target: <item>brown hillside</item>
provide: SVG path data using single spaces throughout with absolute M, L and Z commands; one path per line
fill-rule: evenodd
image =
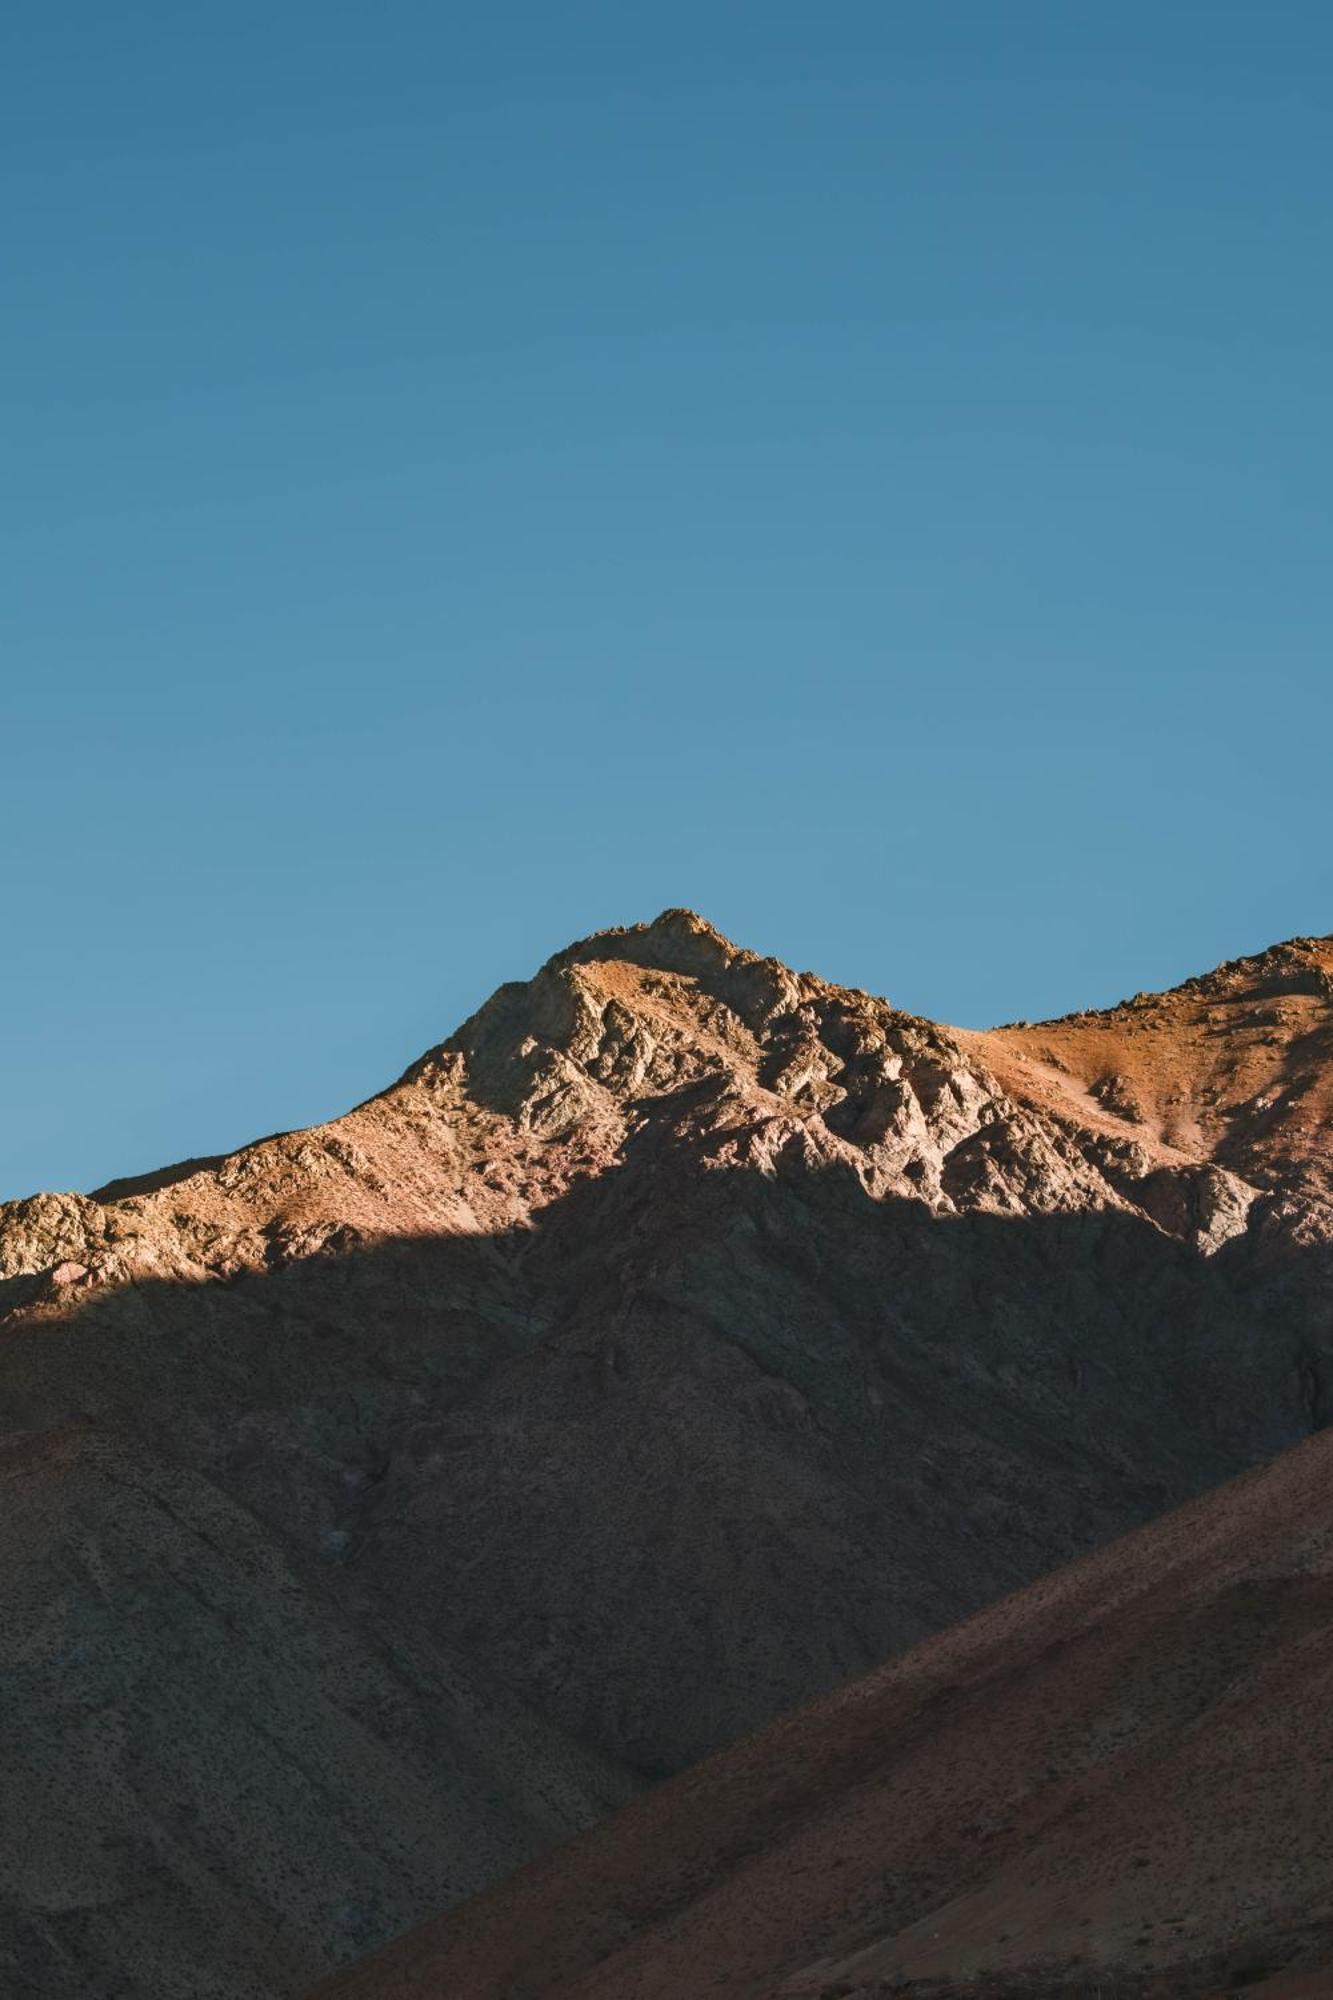
M 1304 1187 L 1333 1196 L 1333 937 L 1294 939 L 1161 994 L 1142 994 L 1112 1010 L 993 1030 L 976 1038 L 977 1045 L 1013 1094 L 1084 1124 L 1122 1133 L 1164 1162 L 1206 1159 L 1265 1189 Z
M 115 1869 L 75 1886 L 22 1865 L 0 1876 L 0 1972 L 71 2000 L 254 1999 L 315 1977 L 590 1820 L 637 1786 L 673 1773 L 1078 1555 L 1323 1426 L 1333 1408 L 1332 1212 L 1323 1175 L 1327 944 L 1296 943 L 1163 998 L 1163 1027 L 1115 1035 L 1156 1049 L 1155 1066 L 1114 1058 L 1148 1106 L 1148 1071 L 1188 1093 L 1170 1129 L 1128 1119 L 1090 1056 L 1085 1103 L 1074 1042 L 1124 1013 L 975 1037 L 735 948 L 694 915 L 671 911 L 653 924 L 587 939 L 493 999 L 390 1089 L 340 1120 L 85 1195 L 44 1195 L 0 1208 L 0 1429 L 14 1441 L 13 1481 L 42 1483 L 46 1553 L 32 1583 L 22 1546 L 0 1542 L 0 1589 L 23 1668 L 11 1684 L 13 1729 L 42 1741 L 91 1675 L 102 1724 L 23 1810 L 33 1850 L 59 1857 L 71 1786 L 97 1818 L 114 1796 Z M 146 1690 L 190 1653 L 174 1543 L 113 1521 L 70 1437 L 209 1502 L 224 1573 L 250 1578 L 243 1632 L 265 1632 L 263 1693 L 245 1644 L 224 1647 L 197 1712 L 182 1704 L 173 1789 L 139 1797 L 105 1749 L 133 1760 Z M 372 1819 L 352 1817 L 337 1687 L 302 1677 L 326 1624 L 389 1674 Z M 1269 1150 L 1231 1146 L 1213 1097 L 1228 1060 L 1291 1079 Z M 281 1810 L 308 1887 L 275 1874 L 262 1903 L 252 1854 L 274 1763 L 308 1774 Z M 230 1761 L 257 1817 L 208 1821 L 222 1714 Z M 230 1897 L 257 1939 L 260 1988 L 207 1916 Z M 437 1804 L 436 1832 L 388 1779 L 403 1742 Z M 335 1723 L 317 1772 L 302 1719 L 317 1696 Z M 191 1940 L 189 1968 L 155 1966 L 149 1944 L 164 1930 Z M 385 1871 L 410 1827 L 420 1866 Z M 1252 1010 L 1289 1005 L 1291 1016 L 1255 1027 Z
M 1333 1437 L 1326 1433 L 1176 1514 L 1045 1580 L 689 1773 L 585 1836 L 319 1991 L 320 2000 L 673 2000 L 715 1993 L 742 2000 L 1036 2000 L 1036 1996 L 1201 1996 L 1258 1991 L 1276 2000 L 1333 1992 Z

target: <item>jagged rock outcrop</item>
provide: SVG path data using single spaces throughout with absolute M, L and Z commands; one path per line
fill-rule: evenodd
M 593 1815 L 617 1785 L 660 1777 L 1324 1423 L 1333 1402 L 1332 1214 L 1327 1167 L 1331 941 L 1304 940 L 1112 1013 L 983 1035 L 945 1028 L 734 947 L 689 912 L 582 941 L 494 999 L 387 1091 L 334 1123 L 81 1196 L 41 1196 L 0 1209 L 0 1424 L 13 1437 L 84 1435 L 203 1483 L 370 1646 L 433 1648 L 482 1693 L 537 1719 L 557 1763 L 577 1743 L 591 1760 L 561 1824 Z M 63 1909 L 38 1920 L 71 1995 L 119 1992 L 81 1943 L 83 1916 Z M 180 1611 L 148 1553 L 136 1613 L 169 1649 Z M 190 1850 L 145 1860 L 158 1896 L 189 1908 Z M 257 1989 L 210 1957 L 206 1975 L 225 2000 Z M 463 1796 L 447 1756 L 424 1752 L 441 1797 Z M 119 1888 L 126 1938 L 144 1882 L 129 1869 Z M 421 1709 L 422 1741 L 452 1726 L 432 1694 Z M 36 1921 L 22 1885 L 8 1892 L 21 1939 Z M 404 1914 L 364 1899 L 386 1936 Z M 525 1820 L 533 1846 L 556 1831 L 538 1812 Z M 165 1976 L 124 1993 L 186 1991 Z

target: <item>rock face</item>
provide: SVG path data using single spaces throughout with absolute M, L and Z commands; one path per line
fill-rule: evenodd
M 0 1646 L 0 1857 L 0 1989 L 7 1994 L 255 1994 L 288 1991 L 415 1916 L 430 1895 L 465 1895 L 627 1796 L 624 1784 L 438 1645 L 405 1627 L 383 1634 L 321 1587 L 245 1512 L 199 1475 L 84 1426 L 0 1446 L 0 1568 L 5 1594 Z
M 718 1992 L 734 2000 L 1199 2000 L 1254 1994 L 1277 2000 L 1324 2000 L 1333 1989 L 1333 1913 L 1327 1882 L 1333 1839 L 1333 1652 L 1333 1434 L 1323 1433 L 1255 1472 L 1040 1582 L 659 1789 L 617 1817 L 319 1990 L 319 2000 L 661 2000 Z
M 133 1463 L 145 1492 L 186 1483 L 223 1563 L 199 1617 L 262 1633 L 266 1670 L 224 1645 L 200 1712 L 180 1712 L 171 1784 L 149 1798 L 117 1791 L 116 1868 L 62 1887 L 18 1869 L 0 1880 L 0 1968 L 52 1995 L 246 1996 L 287 1992 L 660 1778 L 1324 1424 L 1333 1408 L 1333 1213 L 1328 1162 L 1333 940 L 1302 940 L 1113 1013 L 981 1035 L 946 1029 L 735 948 L 694 915 L 671 911 L 653 924 L 587 939 L 493 1000 L 386 1092 L 334 1123 L 82 1196 L 41 1196 L 0 1209 L 0 1423 L 13 1440 L 15 1482 L 44 1481 L 48 1553 L 12 1630 L 23 1657 L 55 1647 L 84 1562 L 105 1579 L 102 1615 L 75 1650 L 101 1674 L 103 1730 L 133 1741 L 146 1689 L 180 1656 L 188 1546 L 113 1526 L 104 1466 Z M 400 1688 L 377 1708 L 382 1775 L 408 1761 L 436 1799 L 437 1827 L 389 1775 L 361 1787 L 342 1760 L 340 1697 L 319 1674 L 326 1626 Z M 307 1851 L 307 1886 L 280 1872 L 262 1895 L 248 1871 L 272 1759 L 308 1770 L 312 1714 L 337 1772 L 282 1807 L 285 1844 Z M 204 1838 L 221 1711 L 268 1722 L 225 1738 L 256 1815 L 223 1851 Z M 56 1666 L 14 1684 L 36 1741 L 66 1698 Z M 185 1938 L 184 1957 L 141 1972 L 135 1929 Z M 100 1733 L 70 1784 L 103 1809 Z M 35 1796 L 28 1819 L 56 1853 L 66 1808 Z M 227 1934 L 198 1917 L 204 1883 L 241 1913 Z M 245 1583 L 245 1615 L 216 1609 Z

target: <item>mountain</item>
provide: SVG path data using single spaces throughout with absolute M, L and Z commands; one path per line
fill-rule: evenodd
M 680 911 L 578 943 L 493 1000 L 382 1095 L 332 1123 L 83 1195 L 44 1195 L 0 1208 L 0 1421 L 12 1504 L 42 1525 L 0 1545 L 15 1738 L 35 1745 L 13 1868 L 0 1875 L 0 1967 L 41 1994 L 233 2000 L 293 1991 L 665 1777 L 1325 1424 L 1333 1403 L 1333 1218 L 1328 1139 L 1333 939 L 1301 939 L 1112 1012 L 982 1034 L 944 1028 L 738 948 Z M 65 1873 L 73 1798 L 80 1798 L 101 1862 Z M 170 1755 L 143 1750 L 159 1688 L 171 1688 Z
M 723 1992 L 732 2000 L 1130 2000 L 1219 2000 L 1223 1994 L 1311 2000 L 1333 1993 L 1333 1650 L 1333 1433 L 1319 1435 L 1255 1472 L 1042 1581 L 697 1768 L 443 1919 L 319 1989 L 319 2000 L 659 2000 Z

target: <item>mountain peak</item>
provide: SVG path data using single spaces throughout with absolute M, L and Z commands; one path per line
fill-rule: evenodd
M 981 1034 L 947 1028 L 738 947 L 693 911 L 581 939 L 493 998 L 394 1085 L 339 1119 L 89 1196 L 46 1196 L 0 1208 L 0 1409 L 12 1428 L 7 1476 L 32 1496 L 10 1568 L 46 1535 L 41 1586 L 10 1618 L 28 1659 L 13 1741 L 61 1745 L 19 1797 L 41 1840 L 18 1901 L 43 1976 L 47 1912 L 104 1893 L 116 1921 L 71 1937 L 70 1994 L 118 1992 L 98 1953 L 135 1950 L 165 1997 L 278 1990 L 213 1962 L 246 1909 L 284 1991 L 316 1975 L 303 1939 L 345 1958 L 428 1910 L 440 1882 L 472 1887 L 648 1779 L 668 1773 L 1327 1419 L 1333 1407 L 1333 1336 L 1325 1303 L 1333 1211 L 1317 1180 L 1327 1170 L 1328 1002 L 1305 978 L 1321 949 L 1294 941 L 1262 972 L 1103 1015 Z M 85 1872 L 65 1873 L 69 1798 L 105 1799 L 108 1727 L 202 1809 L 177 1821 L 121 1796 Z M 344 1743 L 337 1786 L 282 1784 L 282 1850 L 310 1866 L 274 1911 L 267 1849 L 252 1823 L 216 1811 L 220 1755 L 258 1798 L 310 1767 L 316 1725 Z M 219 1546 L 233 1555 L 210 1583 L 213 1629 L 258 1632 L 257 1655 L 211 1638 L 207 1673 L 182 1645 L 199 1620 L 177 1574 Z M 113 1557 L 89 1537 L 92 1517 L 122 1522 L 133 1643 L 101 1584 Z M 155 1976 L 160 1939 L 203 1936 L 204 1977 Z M 402 1753 L 363 1755 L 362 1709 L 383 1716 Z M 49 1622 L 57 1599 L 77 1620 L 77 1661 Z M 63 1726 L 93 1688 L 98 1729 Z M 156 1512 L 183 1524 L 158 1553 Z M 398 1692 L 370 1673 L 369 1655 L 389 1662 Z M 111 1436 L 111 1459 L 77 1443 Z
M 551 967 L 594 961 L 612 961 L 701 976 L 713 972 L 736 959 L 754 960 L 757 955 L 737 945 L 699 913 L 686 907 L 669 907 L 649 921 L 633 925 L 608 927 L 575 941 L 557 953 L 546 963 Z

